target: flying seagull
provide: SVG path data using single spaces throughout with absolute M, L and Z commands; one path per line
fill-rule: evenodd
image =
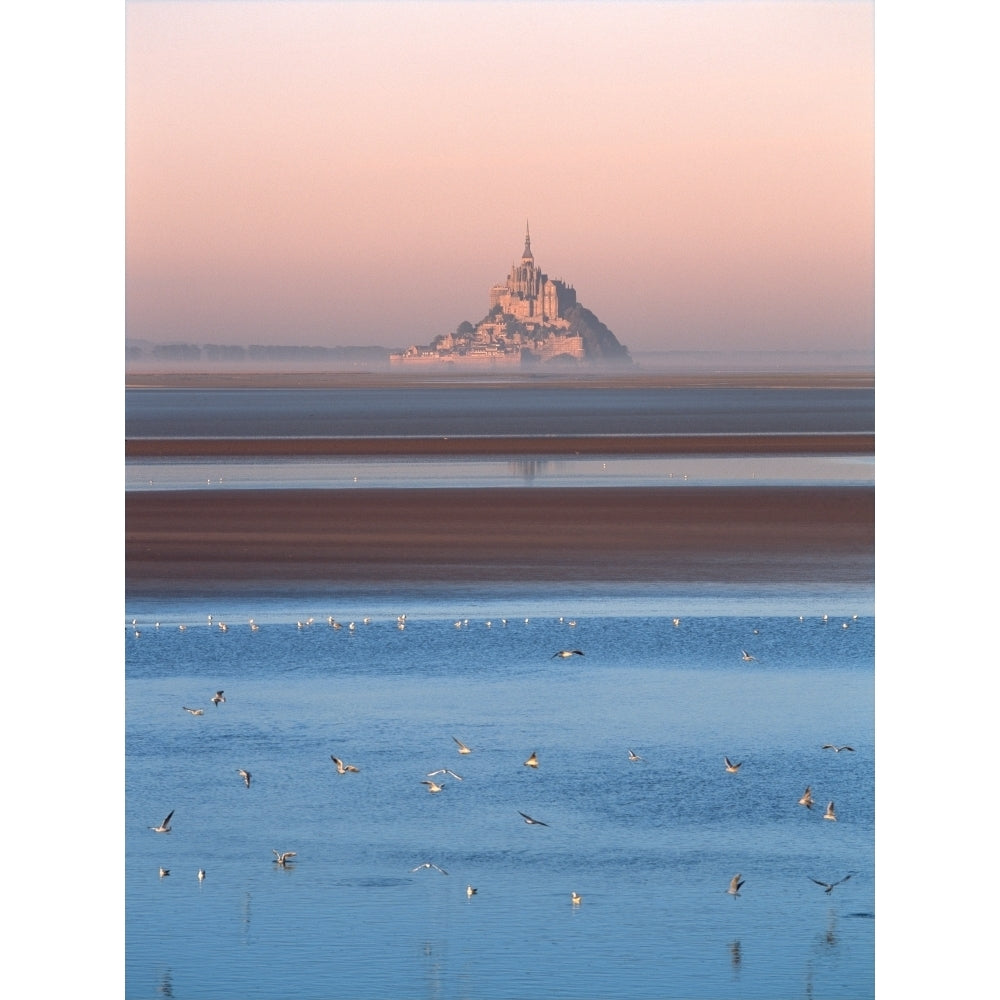
M 426 869 L 433 869 L 444 875 L 448 875 L 449 873 L 435 864 L 429 862 L 425 862 L 411 869 L 411 873 Z
M 853 873 L 849 873 L 845 877 L 834 883 L 829 883 L 810 877 L 810 880 L 816 883 L 816 884 L 824 887 L 826 894 L 830 894 L 835 886 L 839 885 L 851 878 Z
M 552 658 L 569 658 L 575 655 L 583 656 L 585 654 L 581 651 L 576 649 L 571 650 L 560 650 L 553 654 Z
M 842 751 L 846 751 L 855 752 L 853 747 L 848 745 L 838 746 L 830 744 L 825 744 L 821 749 L 831 749 L 838 753 Z
M 537 752 L 533 752 L 525 762 L 523 762 L 525 767 L 526 766 L 533 768 L 537 768 L 538 766 Z
M 573 905 L 578 904 L 582 901 L 582 897 L 575 891 L 571 893 L 571 901 Z
M 743 761 L 735 764 L 726 756 L 724 758 L 726 771 L 730 773 L 736 773 L 741 768 Z
M 533 818 L 524 813 L 519 811 L 519 815 L 523 817 L 526 824 L 531 825 L 535 825 L 550 826 L 546 823 Z
M 812 808 L 814 803 L 811 792 L 811 787 L 807 786 L 803 795 L 799 800 L 798 804 L 810 809 Z
M 330 756 L 336 767 L 338 774 L 353 773 L 359 773 L 359 769 L 355 766 L 351 764 L 345 764 L 338 758 L 332 755 Z
M 447 768 L 439 769 L 428 773 L 427 777 L 433 777 L 442 774 L 446 774 L 460 781 L 464 780 L 461 776 Z
M 161 833 L 169 833 L 171 830 L 170 822 L 175 810 L 172 810 L 166 817 L 159 826 L 149 828 L 154 832 Z
M 291 859 L 297 856 L 297 852 L 292 851 L 286 852 L 280 852 L 274 849 L 272 851 L 275 856 L 273 863 L 275 863 L 282 867 L 286 867 Z
M 436 793 L 442 791 L 444 786 L 441 785 L 433 781 L 428 780 L 420 782 L 428 787 L 428 793 Z
M 224 692 L 220 690 L 213 695 L 211 699 L 212 703 L 217 706 L 221 703 L 225 702 Z
M 835 821 L 837 820 L 834 809 L 834 801 L 829 802 L 825 813 L 823 819 Z
M 237 773 L 240 775 L 244 782 L 246 787 L 249 788 L 250 786 L 252 774 L 244 769 L 237 769 Z
M 635 753 L 632 749 L 628 749 L 628 760 L 631 762 L 636 762 L 644 760 L 642 757 Z
M 736 874 L 731 880 L 730 884 L 726 892 L 731 895 L 737 896 L 741 893 L 739 891 L 746 881 L 742 879 L 741 874 Z
M 458 752 L 461 754 L 468 754 L 472 752 L 470 748 L 461 741 L 454 737 L 452 737 L 458 748 Z
M 184 711 L 188 712 L 194 716 L 201 716 L 204 714 L 204 710 L 199 708 L 198 709 L 182 706 Z
M 742 659 L 747 662 L 756 660 L 757 658 L 744 649 L 742 652 Z

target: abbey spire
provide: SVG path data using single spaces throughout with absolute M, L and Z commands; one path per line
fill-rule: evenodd
M 529 260 L 533 260 L 533 256 L 530 244 L 530 232 L 527 220 L 526 223 L 526 232 L 524 249 L 522 255 L 522 261 Z

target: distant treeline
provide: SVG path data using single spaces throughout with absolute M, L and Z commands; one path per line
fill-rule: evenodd
M 326 361 L 353 362 L 386 362 L 390 349 L 376 346 L 342 346 L 338 347 L 271 345 L 251 345 L 247 347 L 236 345 L 174 343 L 160 344 L 130 341 L 126 343 L 126 361 L 135 361 L 144 359 L 162 361 L 253 362 L 322 362 Z

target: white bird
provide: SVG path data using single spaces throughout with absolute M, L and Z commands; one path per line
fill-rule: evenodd
M 162 867 L 159 867 L 159 878 L 163 878 L 170 875 L 170 870 Z
M 826 894 L 831 894 L 834 887 L 843 883 L 850 879 L 853 873 L 849 873 L 843 878 L 833 883 L 829 883 L 810 877 L 810 880 L 819 885 L 824 887 Z
M 739 891 L 745 883 L 740 874 L 736 874 L 731 880 L 730 884 L 726 892 L 734 896 L 737 896 L 741 893 Z
M 175 810 L 172 810 L 166 817 L 159 826 L 148 828 L 154 832 L 161 833 L 169 833 L 171 830 L 170 822 Z
M 411 869 L 411 872 L 416 872 L 425 869 L 432 869 L 437 871 L 444 875 L 448 875 L 449 873 L 435 864 L 429 862 L 425 862 Z
M 836 821 L 837 819 L 834 809 L 834 801 L 829 802 L 825 813 L 823 817 L 826 820 Z
M 212 697 L 211 700 L 214 705 L 217 706 L 221 703 L 224 703 L 226 700 L 224 696 L 224 692 L 220 690 L 215 693 Z
M 206 873 L 204 869 L 199 869 L 198 873 L 198 877 L 199 881 L 203 881 L 206 877 Z
M 331 759 L 334 763 L 339 774 L 352 773 L 359 773 L 359 768 L 351 764 L 346 764 L 341 760 L 331 754 Z
M 742 659 L 747 662 L 756 660 L 756 657 L 751 654 L 746 650 L 742 650 Z
M 571 901 L 573 905 L 579 904 L 582 900 L 582 896 L 575 892 L 571 892 Z
M 724 759 L 726 772 L 735 773 L 741 768 L 743 761 L 735 764 L 726 756 Z
M 636 762 L 644 760 L 642 757 L 635 753 L 632 749 L 628 749 L 628 760 L 631 762 Z
M 672 623 L 675 627 L 679 626 L 681 622 L 681 618 L 676 617 L 672 619 Z
M 803 795 L 798 801 L 798 804 L 810 809 L 812 808 L 814 804 L 810 786 L 807 786 Z
M 237 773 L 240 775 L 244 782 L 246 787 L 249 788 L 251 783 L 251 773 L 243 769 L 237 769 Z
M 478 890 L 471 885 L 467 885 L 466 893 L 468 897 L 470 897 L 476 894 Z
M 198 709 L 182 706 L 184 711 L 188 712 L 194 716 L 201 716 L 205 713 L 203 709 Z
M 585 655 L 582 651 L 574 649 L 560 650 L 553 654 L 552 658 L 569 658 L 575 655 L 579 655 L 581 656 Z
M 550 826 L 546 823 L 533 818 L 526 814 L 518 810 L 520 816 L 521 815 L 524 819 L 525 823 L 529 825 L 535 825 Z
M 443 786 L 435 782 L 427 780 L 420 782 L 428 787 L 428 793 L 437 793 L 443 790 Z
M 428 773 L 427 777 L 434 777 L 441 774 L 447 774 L 459 781 L 465 780 L 461 776 L 447 768 L 439 769 Z
M 470 748 L 461 741 L 454 737 L 452 737 L 453 741 L 457 744 L 458 752 L 461 754 L 468 754 L 472 752 L 471 748 Z
M 831 749 L 838 753 L 844 751 L 855 752 L 854 748 L 848 745 L 838 746 L 833 745 L 829 744 L 825 744 L 821 749 Z
M 291 858 L 297 857 L 297 853 L 293 851 L 285 852 L 280 852 L 274 849 L 271 850 L 275 856 L 273 863 L 275 863 L 282 867 L 286 867 Z
M 524 766 L 527 766 L 533 768 L 537 768 L 538 766 L 537 752 L 533 752 L 526 761 L 523 762 Z

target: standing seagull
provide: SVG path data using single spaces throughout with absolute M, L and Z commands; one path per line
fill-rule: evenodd
M 733 773 L 738 772 L 741 767 L 743 762 L 740 762 L 735 764 L 726 756 L 724 759 L 726 772 Z
M 449 873 L 435 864 L 429 862 L 425 862 L 411 869 L 411 872 L 416 872 L 425 869 L 432 869 L 437 871 L 444 875 L 448 875 Z
M 351 764 L 344 764 L 342 760 L 332 755 L 330 756 L 336 767 L 338 774 L 353 773 L 359 773 L 359 769 L 355 766 Z
M 837 819 L 834 809 L 834 801 L 829 802 L 825 813 L 823 817 L 826 820 L 836 821 Z
M 273 863 L 277 864 L 281 867 L 287 867 L 290 860 L 298 855 L 293 851 L 287 852 L 280 852 L 274 849 L 272 851 L 275 856 Z
M 478 890 L 470 884 L 467 887 L 466 893 L 468 897 L 470 897 L 476 894 Z
M 576 905 L 582 902 L 582 897 L 577 892 L 573 891 L 571 894 L 571 900 L 572 904 Z
M 848 745 L 838 746 L 830 744 L 825 744 L 821 749 L 832 749 L 837 753 L 844 751 L 855 752 L 853 747 Z
M 807 786 L 803 795 L 799 800 L 798 804 L 810 809 L 812 808 L 814 803 L 811 791 L 811 786 Z
M 739 891 L 746 881 L 742 879 L 741 874 L 736 874 L 731 880 L 730 884 L 726 892 L 731 895 L 737 896 L 741 893 Z
M 519 811 L 519 815 L 523 817 L 526 824 L 531 825 L 535 825 L 550 826 L 546 823 L 533 818 L 524 813 Z
M 843 878 L 837 882 L 831 883 L 824 882 L 811 877 L 809 879 L 819 885 L 824 887 L 826 894 L 830 894 L 835 886 L 839 885 L 851 878 L 853 873 L 849 873 Z
M 525 766 L 533 768 L 537 768 L 538 766 L 537 752 L 533 752 L 526 761 L 523 762 L 523 766 Z
M 226 700 L 224 696 L 224 692 L 220 690 L 212 696 L 211 700 L 213 704 L 217 707 L 220 703 L 224 703 Z
M 569 658 L 575 655 L 584 656 L 583 652 L 577 649 L 573 649 L 571 650 L 560 650 L 553 654 L 552 658 Z
M 452 737 L 458 748 L 458 752 L 461 754 L 468 754 L 472 752 L 470 748 L 461 741 L 454 737 Z
M 162 867 L 159 867 L 159 876 L 161 879 L 170 875 L 170 870 Z
M 237 773 L 240 775 L 244 782 L 246 787 L 249 788 L 250 786 L 252 774 L 244 769 L 237 769 Z
M 174 813 L 173 809 L 166 817 L 159 826 L 153 827 L 149 827 L 150 830 L 157 833 L 169 833 L 171 830 L 170 822 Z

